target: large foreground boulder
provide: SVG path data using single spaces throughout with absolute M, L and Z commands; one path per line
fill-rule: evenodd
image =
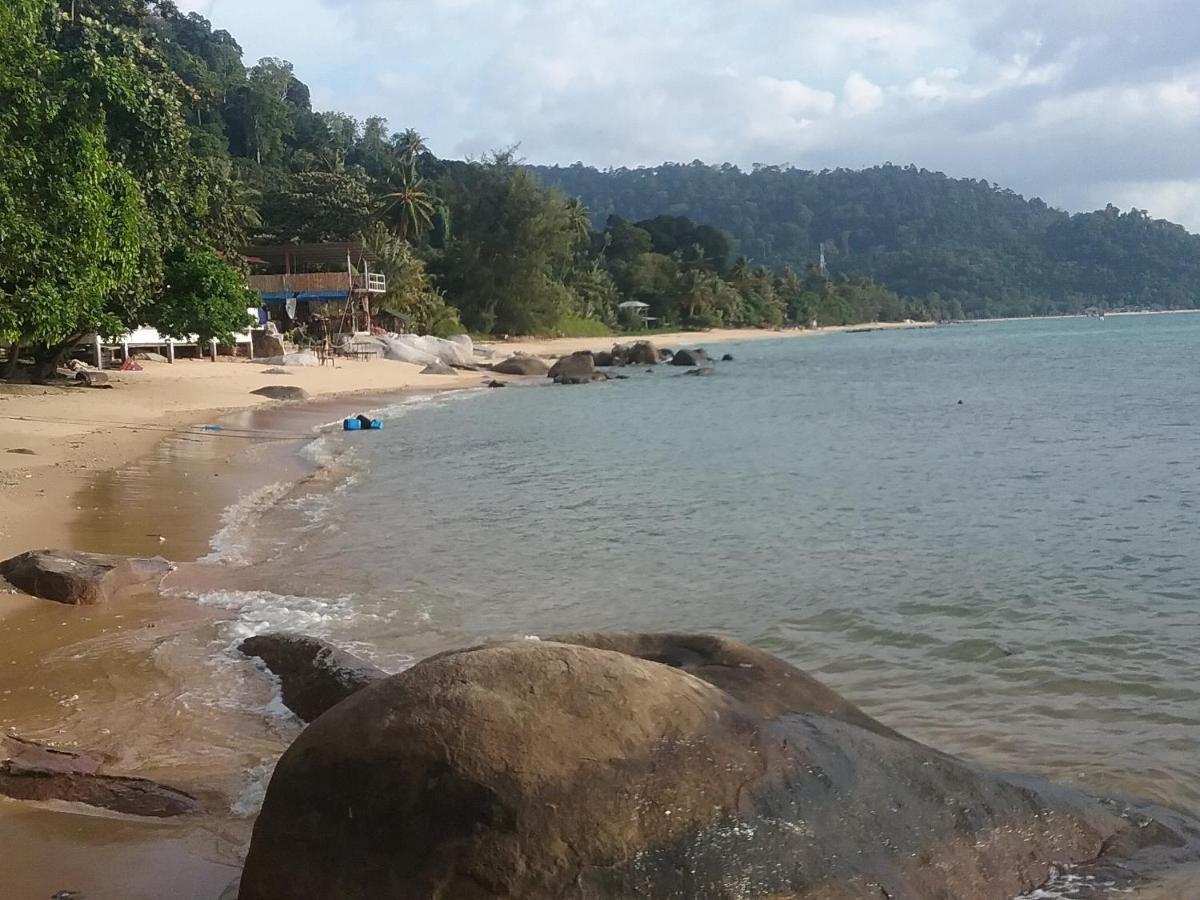
M 525 354 L 517 354 L 492 366 L 493 371 L 502 374 L 525 376 L 533 376 L 546 375 L 551 368 L 545 361 L 538 357 Z
M 284 704 L 304 721 L 311 722 L 326 711 L 368 685 L 385 677 L 387 673 L 371 664 L 324 641 L 306 636 L 286 633 L 272 633 L 250 637 L 241 643 L 238 648 L 243 654 L 261 659 L 268 669 L 280 679 Z
M 658 349 L 651 341 L 643 340 L 634 343 L 624 349 L 623 358 L 626 365 L 657 365 L 661 356 Z
M 1138 830 L 1106 807 L 1065 789 L 998 776 L 904 738 L 794 667 L 736 642 L 700 635 L 574 635 L 555 640 L 495 644 L 436 656 L 358 692 L 311 724 L 279 761 L 258 819 L 241 883 L 240 900 L 408 898 L 737 898 L 1006 900 L 1045 881 L 1053 864 L 1093 860 L 1113 837 Z
M 102 761 L 98 756 L 56 749 L 11 735 L 0 734 L 0 795 L 19 800 L 77 802 L 129 815 L 162 818 L 204 812 L 201 804 L 191 795 L 146 779 L 104 775 L 97 773 Z
M 107 601 L 123 590 L 160 581 L 172 568 L 171 563 L 161 557 L 135 558 L 61 550 L 43 550 L 27 552 L 0 563 L 0 575 L 14 587 L 30 595 L 70 605 L 93 605 Z

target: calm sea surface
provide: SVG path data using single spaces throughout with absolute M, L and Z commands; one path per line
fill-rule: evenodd
M 393 408 L 384 433 L 326 436 L 309 451 L 333 463 L 330 488 L 284 500 L 249 534 L 224 533 L 217 550 L 257 560 L 240 571 L 238 591 L 210 591 L 204 602 L 234 610 L 243 632 L 289 626 L 347 642 L 394 669 L 429 653 L 486 638 L 596 629 L 718 631 L 779 653 L 909 736 L 986 763 L 1049 776 L 1095 792 L 1122 791 L 1200 812 L 1200 361 L 1200 315 L 1174 315 L 1008 323 L 778 340 L 725 347 L 737 357 L 711 378 L 683 377 L 678 369 L 624 370 L 630 379 L 587 387 L 542 386 L 448 396 Z

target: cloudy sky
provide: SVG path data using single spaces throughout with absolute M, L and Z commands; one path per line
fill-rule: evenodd
M 184 0 L 180 7 L 201 12 L 237 37 L 250 61 L 268 55 L 292 60 L 318 108 L 387 116 L 393 128 L 417 127 L 438 155 L 463 157 L 519 142 L 528 161 L 620 166 L 682 161 L 787 164 L 813 169 L 895 162 L 987 179 L 1074 211 L 1105 205 L 1135 206 L 1200 230 L 1200 16 L 1191 0 L 736 0 Z

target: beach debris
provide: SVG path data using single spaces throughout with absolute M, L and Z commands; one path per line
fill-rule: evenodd
M 354 694 L 310 723 L 277 763 L 255 829 L 241 881 L 240 900 L 417 896 L 474 897 L 714 897 L 736 894 L 749 897 L 907 897 L 1008 898 L 1038 887 L 1058 866 L 1089 862 L 1127 838 L 1137 846 L 1171 844 L 1175 831 L 1144 827 L 1078 792 L 1034 779 L 998 774 L 906 739 L 796 667 L 736 641 L 706 635 L 598 634 L 504 642 L 436 655 Z
M 734 361 L 734 355 L 727 353 L 722 355 L 721 360 L 725 362 L 730 362 Z
M 50 900 L 84 900 L 84 895 L 80 892 L 69 890 L 62 890 L 56 892 L 51 896 Z
M 545 375 L 549 372 L 551 367 L 541 358 L 529 354 L 518 353 L 492 366 L 492 370 L 496 373 L 519 376 L 538 376 Z
M 137 558 L 62 550 L 43 550 L 26 552 L 0 563 L 0 573 L 12 586 L 29 595 L 70 605 L 92 605 L 108 601 L 121 592 L 140 586 L 155 584 L 173 569 L 172 564 L 161 557 Z
M 709 366 L 712 362 L 709 356 L 705 350 L 698 348 L 693 350 L 682 349 L 675 352 L 670 362 L 670 365 L 677 366 L 684 366 L 693 368 L 700 367 Z
M 310 722 L 332 707 L 368 685 L 387 677 L 387 673 L 367 662 L 323 640 L 293 633 L 269 633 L 248 638 L 239 645 L 239 651 L 246 656 L 259 658 L 280 681 L 284 704 L 302 720 Z
M 458 372 L 455 368 L 439 360 L 426 365 L 419 374 L 426 375 L 453 376 Z
M 5 451 L 10 454 L 23 455 L 28 455 L 30 456 L 37 455 L 36 452 L 28 448 L 11 448 Z
M 118 368 L 120 371 L 129 372 L 139 372 L 143 371 L 143 367 L 139 364 L 134 356 L 130 356 L 124 360 Z
M 309 393 L 302 388 L 294 385 L 268 385 L 250 392 L 254 394 L 278 401 L 305 401 L 309 399 Z
M 343 431 L 381 430 L 385 427 L 382 420 L 372 418 L 363 414 L 353 417 L 349 417 L 343 420 Z
M 75 381 L 84 386 L 92 388 L 111 388 L 114 386 L 110 383 L 108 374 L 97 370 L 79 370 L 75 375 Z
M 191 795 L 147 779 L 99 774 L 99 770 L 104 761 L 98 754 L 62 750 L 7 734 L 0 735 L 0 794 L 16 800 L 77 802 L 130 815 L 160 818 L 202 813 L 203 806 Z
M 276 376 L 290 376 L 294 374 L 283 368 L 277 367 L 272 367 L 261 371 L 261 374 Z
M 145 362 L 164 363 L 169 363 L 168 357 L 162 354 L 152 351 L 139 351 L 133 354 L 134 359 Z

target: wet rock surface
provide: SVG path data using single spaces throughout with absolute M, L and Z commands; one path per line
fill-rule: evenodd
M 160 581 L 172 568 L 171 563 L 161 557 L 135 558 L 61 550 L 29 551 L 0 563 L 0 575 L 14 587 L 30 595 L 70 605 L 93 605 L 107 601 L 122 591 Z
M 285 633 L 273 633 L 247 638 L 238 647 L 244 655 L 261 659 L 268 669 L 280 679 L 284 704 L 304 721 L 311 722 L 337 704 L 368 685 L 385 677 L 387 673 L 367 662 L 322 640 L 301 635 Z
M 995 774 L 902 737 L 796 667 L 738 642 L 704 635 L 576 634 L 551 640 L 502 643 L 442 654 L 364 688 L 313 722 L 277 765 L 255 832 L 241 884 L 241 900 L 276 898 L 464 898 L 730 898 L 1006 900 L 1047 880 L 1054 864 L 1088 862 L 1114 849 L 1170 841 L 1175 832 L 1164 826 L 1149 828 L 1082 794 L 1047 783 Z
M 129 815 L 160 818 L 201 813 L 204 807 L 191 795 L 146 779 L 104 775 L 98 772 L 103 760 L 97 755 L 60 750 L 10 735 L 0 735 L 0 795 L 19 800 L 76 802 Z

